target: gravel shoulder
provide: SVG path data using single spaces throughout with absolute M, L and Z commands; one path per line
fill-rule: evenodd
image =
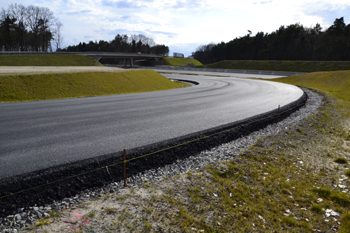
M 128 187 L 124 189 L 122 183 L 114 183 L 97 189 L 87 190 L 79 195 L 65 199 L 44 207 L 33 207 L 28 210 L 18 210 L 34 221 L 25 228 L 11 227 L 7 218 L 7 226 L 2 225 L 0 229 L 4 232 L 65 232 L 211 232 L 230 232 L 234 231 L 265 232 L 275 231 L 280 232 L 337 232 L 345 229 L 347 212 L 350 205 L 349 196 L 350 183 L 347 176 L 348 164 L 340 164 L 333 161 L 339 157 L 350 160 L 349 119 L 344 119 L 335 106 L 333 100 L 326 96 L 306 89 L 309 99 L 305 106 L 282 121 L 246 136 L 165 167 L 144 172 L 128 179 Z M 46 216 L 40 219 L 36 216 L 38 212 Z M 12 225 L 17 221 L 14 215 Z

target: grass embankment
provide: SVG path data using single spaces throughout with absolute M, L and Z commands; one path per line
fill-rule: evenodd
M 291 84 L 295 85 L 299 85 L 316 89 L 326 93 L 340 100 L 342 100 L 341 105 L 346 105 L 344 106 L 350 107 L 350 71 L 336 71 L 334 72 L 316 72 L 308 74 L 299 75 L 286 78 L 281 78 L 273 80 L 275 81 L 282 82 Z
M 234 61 L 229 60 L 222 61 L 215 63 L 202 66 L 206 68 L 229 69 L 233 69 L 256 70 L 279 71 L 302 72 L 332 71 L 343 70 L 350 70 L 350 61 L 286 61 L 264 60 L 236 60 Z
M 0 66 L 104 66 L 96 60 L 90 57 L 81 55 L 52 54 L 47 55 L 41 54 L 43 55 L 0 55 Z
M 190 63 L 192 63 L 197 66 L 199 66 L 203 65 L 202 63 L 197 60 L 193 59 L 181 58 L 176 58 L 164 57 L 162 58 L 164 61 L 164 65 L 179 66 L 185 66 Z
M 349 197 L 350 179 L 349 163 L 350 157 L 349 94 L 344 85 L 350 81 L 350 71 L 346 72 L 331 72 L 305 75 L 279 79 L 277 81 L 295 84 L 316 88 L 328 94 L 324 99 L 325 104 L 319 108 L 319 112 L 279 133 L 261 139 L 239 156 L 226 163 L 216 163 L 200 170 L 166 179 L 161 182 L 145 183 L 142 188 L 127 188 L 116 194 L 107 195 L 99 200 L 94 200 L 77 207 L 74 211 L 66 210 L 60 213 L 55 217 L 45 220 L 45 226 L 39 225 L 46 231 L 66 229 L 65 222 L 72 218 L 76 218 L 76 213 L 81 213 L 82 219 L 71 225 L 81 232 L 86 231 L 175 232 L 333 232 L 350 233 L 350 201 Z
M 84 72 L 62 73 L 27 74 L 20 74 L 0 75 L 0 102 L 19 101 L 42 100 L 93 96 L 108 95 L 142 92 L 164 90 L 182 87 L 186 84 L 173 82 L 154 71 L 150 70 L 123 70 L 114 72 Z

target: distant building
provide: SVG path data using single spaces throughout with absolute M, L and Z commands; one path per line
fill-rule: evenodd
M 190 57 L 186 57 L 189 59 L 194 59 L 194 56 L 188 56 Z
M 180 53 L 178 53 L 174 52 L 173 55 L 173 57 L 178 58 L 184 58 L 184 54 Z

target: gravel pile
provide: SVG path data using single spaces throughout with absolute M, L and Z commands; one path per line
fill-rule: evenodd
M 315 113 L 317 109 L 322 103 L 322 97 L 316 93 L 304 88 L 304 90 L 309 98 L 305 106 L 301 108 L 282 121 L 255 132 L 249 135 L 211 149 L 200 153 L 183 160 L 179 160 L 172 164 L 143 172 L 127 179 L 127 183 L 128 187 L 138 187 L 145 183 L 160 180 L 167 177 L 171 177 L 177 174 L 185 173 L 192 170 L 197 170 L 209 164 L 229 160 L 233 157 L 238 155 L 256 142 L 259 138 L 275 134 L 281 131 L 286 130 L 294 123 L 299 121 Z M 102 197 L 106 194 L 115 192 L 123 188 L 123 181 L 112 183 L 103 187 L 86 190 L 78 195 L 40 207 L 36 206 L 25 209 L 23 208 L 17 209 L 16 214 L 8 216 L 5 218 L 0 218 L 0 232 L 19 232 L 19 229 L 35 223 L 39 219 L 43 217 L 49 217 L 56 212 L 76 205 L 82 202 L 98 197 Z

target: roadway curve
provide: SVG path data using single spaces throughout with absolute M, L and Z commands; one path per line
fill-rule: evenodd
M 272 82 L 256 80 L 218 77 L 166 74 L 167 78 L 192 80 L 200 84 L 187 88 L 145 93 L 108 96 L 72 99 L 11 103 L 0 103 L 0 179 L 51 167 L 109 154 L 127 149 L 137 148 L 169 139 L 176 138 L 217 127 L 271 111 L 288 104 L 301 98 L 303 94 L 302 90 L 294 86 Z

